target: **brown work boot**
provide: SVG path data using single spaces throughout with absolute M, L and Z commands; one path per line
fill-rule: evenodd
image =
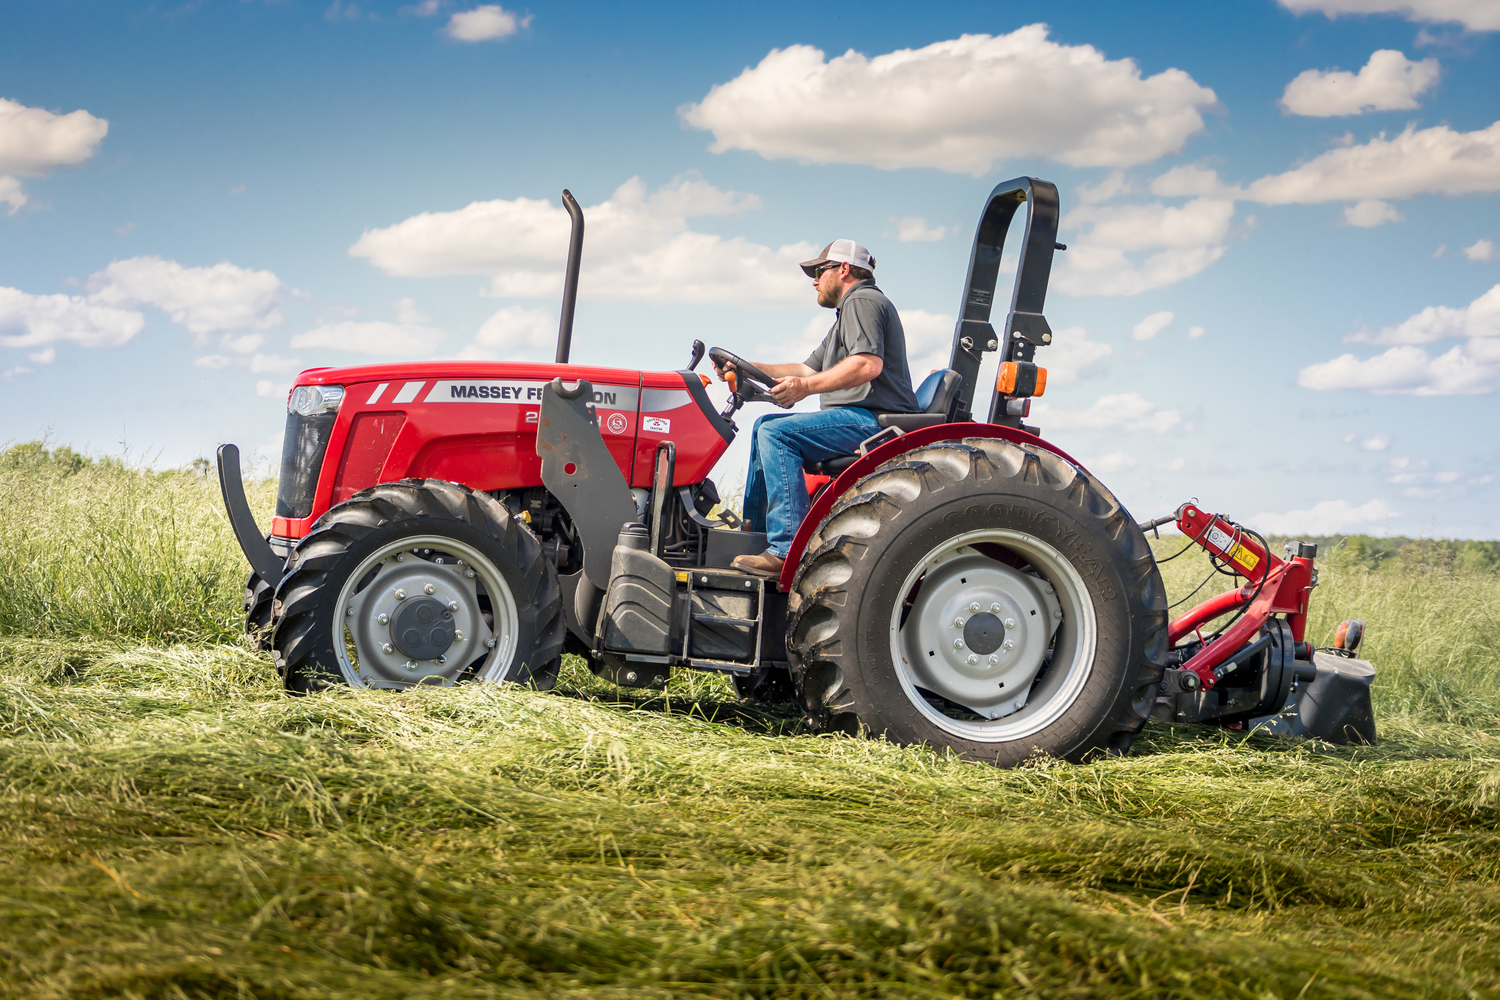
M 732 562 L 732 568 L 762 576 L 779 577 L 782 572 L 785 562 L 783 558 L 768 550 L 760 555 L 743 555 L 735 557 Z

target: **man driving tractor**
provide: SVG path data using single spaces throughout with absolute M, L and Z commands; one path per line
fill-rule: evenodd
M 810 505 L 802 464 L 848 454 L 881 429 L 875 413 L 910 413 L 918 410 L 908 367 L 904 332 L 896 308 L 874 282 L 875 260 L 862 244 L 842 238 L 827 245 L 817 257 L 799 265 L 814 282 L 818 305 L 836 310 L 836 320 L 817 349 L 802 363 L 757 364 L 776 384 L 768 390 L 780 406 L 788 408 L 809 395 L 822 394 L 822 409 L 817 412 L 779 413 L 760 416 L 754 424 L 743 508 L 750 530 L 767 532 L 769 548 L 762 554 L 734 558 L 733 567 L 767 576 L 779 575 L 798 528 Z M 717 374 L 727 381 L 735 365 L 715 363 Z

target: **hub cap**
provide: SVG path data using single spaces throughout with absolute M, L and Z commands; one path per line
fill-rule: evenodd
M 515 600 L 499 571 L 489 559 L 470 546 L 442 536 L 418 536 L 391 543 L 365 558 L 348 578 L 340 594 L 333 642 L 345 680 L 355 687 L 408 687 L 420 683 L 450 685 L 468 677 L 494 681 L 504 676 L 515 653 L 518 616 Z
M 891 614 L 891 653 L 904 692 L 922 714 L 948 733 L 979 742 L 1011 741 L 1036 733 L 1058 719 L 1077 698 L 1092 666 L 1096 643 L 1096 618 L 1082 578 L 1060 551 L 1032 536 L 1002 528 L 967 533 L 944 542 L 926 554 L 908 574 Z

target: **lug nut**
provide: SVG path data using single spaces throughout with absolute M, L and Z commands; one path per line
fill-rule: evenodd
M 497 645 L 497 641 L 493 638 L 486 641 L 486 647 L 492 649 Z
M 961 649 L 965 648 L 964 640 L 960 639 L 956 639 L 954 642 L 954 649 Z
M 440 655 L 436 658 L 436 662 L 440 665 L 444 665 L 447 661 L 446 655 Z
M 404 589 L 399 589 L 399 588 L 394 591 L 394 595 L 397 600 L 404 600 L 406 597 L 406 593 Z
M 398 552 L 395 556 L 395 560 L 399 562 L 404 561 L 405 555 L 404 553 L 400 553 Z
M 965 623 L 965 619 L 961 617 L 957 617 L 953 623 L 954 627 L 963 627 Z
M 990 664 L 994 665 L 998 664 L 998 655 L 991 654 L 988 659 Z
M 1054 619 L 1060 620 L 1063 618 L 1063 614 L 1061 610 L 1055 610 L 1053 614 Z
M 381 645 L 382 651 L 388 654 L 393 652 L 393 646 L 391 643 L 387 642 Z
M 476 574 L 474 570 L 470 569 L 465 571 L 465 576 L 470 579 L 475 578 Z
M 972 664 L 976 664 L 978 659 L 976 655 L 970 654 L 967 658 L 967 662 L 972 665 Z
M 981 611 L 981 607 L 978 602 L 973 602 L 969 605 L 971 613 L 978 613 Z
M 454 601 L 450 601 L 447 606 L 449 611 L 455 613 L 459 611 L 459 606 L 458 602 Z
M 638 677 L 637 673 L 633 671 L 627 671 L 624 676 L 624 680 L 629 684 L 633 684 L 637 681 Z
M 409 660 L 404 664 L 405 669 L 409 670 L 409 671 L 417 669 L 417 665 L 415 661 Z
M 435 592 L 435 587 L 430 583 L 424 585 L 423 589 L 424 593 L 430 595 Z
M 1004 622 L 1004 626 L 1007 630 L 1014 629 L 1017 624 L 1014 618 L 1007 618 Z
M 389 615 L 385 613 L 382 613 L 377 616 L 377 624 L 385 625 L 389 623 Z
M 1002 610 L 1002 606 L 997 602 L 991 604 L 989 609 L 991 613 L 999 614 Z
M 1013 649 L 1015 645 L 1014 641 L 1007 639 L 1003 644 L 1003 648 L 1007 650 Z
M 464 636 L 461 630 L 455 630 L 454 635 L 455 641 L 459 641 L 463 640 Z

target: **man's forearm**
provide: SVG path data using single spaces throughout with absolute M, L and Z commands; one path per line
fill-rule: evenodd
M 883 360 L 874 354 L 857 354 L 845 358 L 832 368 L 824 372 L 818 372 L 805 376 L 808 390 L 812 393 L 818 394 L 856 387 L 875 379 L 883 369 Z
M 761 371 L 774 378 L 780 378 L 792 376 L 805 377 L 816 374 L 814 370 L 803 363 L 776 364 L 754 363 Z

